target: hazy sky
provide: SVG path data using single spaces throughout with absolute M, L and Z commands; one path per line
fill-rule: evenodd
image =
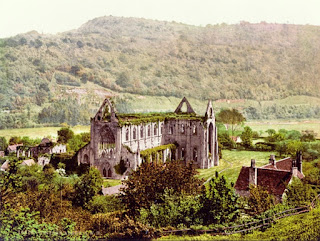
M 89 20 L 98 17 L 111 15 L 115 16 L 136 17 L 181 22 L 194 25 L 203 25 L 221 23 L 238 23 L 241 21 L 256 22 L 265 21 L 271 23 L 281 23 L 304 24 L 320 25 L 320 0 L 0 0 L 0 37 L 7 37 L 32 30 L 36 30 L 41 33 L 54 33 L 61 32 L 77 28 Z

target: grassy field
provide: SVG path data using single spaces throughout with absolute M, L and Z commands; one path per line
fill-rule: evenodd
M 251 151 L 223 150 L 222 153 L 223 158 L 220 161 L 219 166 L 208 169 L 198 169 L 199 173 L 199 178 L 203 178 L 207 180 L 209 178 L 213 177 L 216 171 L 225 176 L 227 181 L 235 183 L 238 177 L 240 170 L 242 166 L 249 166 L 251 163 L 251 159 L 256 159 L 256 166 L 262 166 L 268 163 L 269 158 L 271 154 L 276 154 L 272 152 L 261 152 Z
M 60 127 L 42 127 L 38 128 L 33 128 L 13 129 L 6 129 L 0 130 L 0 136 L 4 136 L 8 141 L 12 136 L 28 136 L 31 138 L 41 138 L 49 136 L 56 138 L 57 136 L 57 131 L 62 128 Z M 74 134 L 78 134 L 84 132 L 90 132 L 90 126 L 75 126 L 71 129 L 76 133 Z
M 311 130 L 315 131 L 316 134 L 317 132 L 317 138 L 320 138 L 320 120 L 307 120 L 301 121 L 287 120 L 289 121 L 284 120 L 278 121 L 280 120 L 275 120 L 271 121 L 256 121 L 258 122 L 250 121 L 244 124 L 250 127 L 255 131 L 263 131 L 263 136 L 267 136 L 267 133 L 264 132 L 269 129 L 274 129 L 278 131 L 279 129 L 294 130 L 301 131 L 299 132 L 306 130 Z

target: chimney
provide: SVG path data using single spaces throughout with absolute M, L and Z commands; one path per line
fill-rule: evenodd
M 302 152 L 300 151 L 298 151 L 296 155 L 296 166 L 299 172 L 300 171 L 302 174 Z
M 272 166 L 276 166 L 276 164 L 275 155 L 270 155 L 269 164 L 274 165 Z
M 255 168 L 255 159 L 251 159 L 251 168 Z
M 251 161 L 251 165 L 249 169 L 249 186 L 250 184 L 257 185 L 257 168 L 255 166 L 255 161 L 256 163 L 255 159 L 252 159 Z

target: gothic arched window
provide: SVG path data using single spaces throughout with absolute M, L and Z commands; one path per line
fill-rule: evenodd
M 127 127 L 126 132 L 126 141 L 130 140 L 129 139 L 129 129 Z
M 181 126 L 181 133 L 185 133 L 185 125 L 183 123 Z
M 143 138 L 144 134 L 144 128 L 145 127 L 141 126 L 140 131 L 140 138 Z
M 158 129 L 157 125 L 154 125 L 154 134 L 156 137 L 157 133 L 157 129 Z
M 151 126 L 149 124 L 148 129 L 148 136 L 151 136 Z
M 134 127 L 133 132 L 133 139 L 136 139 L 136 133 L 137 135 L 136 131 L 136 127 Z
M 193 150 L 193 159 L 196 163 L 197 161 L 197 156 L 198 158 L 197 150 L 196 146 Z
M 197 135 L 197 129 L 196 125 L 193 125 L 193 134 L 196 135 Z

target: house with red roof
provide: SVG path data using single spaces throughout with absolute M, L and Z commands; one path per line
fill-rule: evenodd
M 274 155 L 271 155 L 268 164 L 261 167 L 256 167 L 254 158 L 251 161 L 251 167 L 242 166 L 240 173 L 235 185 L 236 192 L 238 195 L 248 197 L 250 193 L 249 189 L 251 185 L 261 186 L 265 188 L 268 192 L 276 197 L 278 201 L 281 201 L 287 186 L 291 181 L 294 176 L 300 179 L 304 178 L 302 171 L 302 156 L 299 152 L 295 160 L 289 157 L 276 161 Z

